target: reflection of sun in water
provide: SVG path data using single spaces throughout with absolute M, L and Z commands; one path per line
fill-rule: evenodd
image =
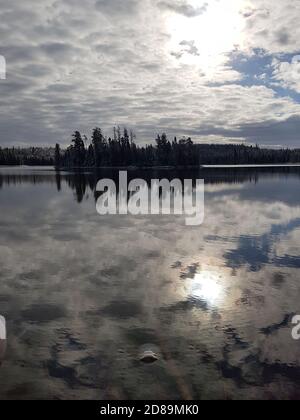
M 189 4 L 197 11 L 199 11 L 199 16 L 189 17 L 177 14 L 171 14 L 167 20 L 168 31 L 171 36 L 170 49 L 180 62 L 186 64 L 192 64 L 200 68 L 205 72 L 212 72 L 216 66 L 224 64 L 226 57 L 223 55 L 234 50 L 236 45 L 242 44 L 242 35 L 245 22 L 241 11 L 248 2 L 244 0 L 230 0 L 210 1 L 206 8 L 201 9 L 206 2 L 199 0 L 189 0 Z
M 189 288 L 190 296 L 194 298 L 194 299 L 198 299 L 204 301 L 211 306 L 217 306 L 221 299 L 222 299 L 224 290 L 222 285 L 220 282 L 220 277 L 217 273 L 206 270 L 200 273 L 195 275 L 195 276 L 191 281 Z

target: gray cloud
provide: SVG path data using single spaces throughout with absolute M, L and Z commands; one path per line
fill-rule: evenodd
M 208 7 L 208 3 L 204 3 L 201 7 L 194 7 L 186 1 L 184 0 L 165 0 L 158 3 L 158 7 L 167 10 L 184 15 L 185 16 L 190 18 L 199 16 L 206 12 Z
M 199 56 L 199 51 L 195 44 L 195 41 L 185 41 L 185 40 L 180 43 L 181 46 L 185 47 L 184 52 L 188 52 L 187 53 L 195 56 Z
M 245 138 L 253 144 L 260 143 L 263 138 L 263 145 L 277 147 L 285 144 L 285 138 L 289 138 L 289 145 L 293 147 L 299 147 L 300 138 L 299 134 L 300 130 L 300 116 L 295 116 L 283 121 L 270 120 L 258 123 L 245 124 L 238 126 L 233 130 L 222 128 L 218 128 L 211 125 L 204 126 L 194 130 L 191 134 L 205 136 L 213 135 L 222 137 L 226 139 L 238 139 Z
M 287 138 L 289 139 L 289 144 L 295 147 L 299 147 L 300 139 L 300 116 L 293 116 L 284 121 L 266 121 L 262 123 L 252 124 L 246 124 L 239 128 L 241 135 L 253 141 L 263 139 L 265 144 L 276 145 L 276 140 L 278 145 L 285 143 L 284 139 Z
M 286 29 L 282 29 L 275 33 L 275 35 L 276 39 L 279 44 L 285 46 L 283 45 L 288 45 L 290 43 L 291 39 L 290 35 Z
M 97 0 L 95 4 L 97 10 L 103 13 L 111 15 L 129 15 L 135 12 L 138 7 L 138 5 L 141 3 L 137 0 Z

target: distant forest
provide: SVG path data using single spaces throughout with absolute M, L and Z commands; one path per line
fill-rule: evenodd
M 45 165 L 54 166 L 58 169 L 110 167 L 128 167 L 132 166 L 141 167 L 169 166 L 178 167 L 225 164 L 275 164 L 300 163 L 300 149 L 270 149 L 253 146 L 230 144 L 203 144 L 193 143 L 192 138 L 169 139 L 165 133 L 158 135 L 154 144 L 140 146 L 136 144 L 135 135 L 124 127 L 123 131 L 119 128 L 114 128 L 112 137 L 105 137 L 99 127 L 94 129 L 90 140 L 78 131 L 73 134 L 70 146 L 66 149 L 62 149 L 58 143 L 54 148 L 0 148 L 0 165 Z

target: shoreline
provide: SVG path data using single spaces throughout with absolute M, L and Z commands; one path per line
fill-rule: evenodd
M 55 168 L 55 166 L 39 165 L 0 165 L 0 169 L 13 169 L 39 169 L 52 170 L 56 172 L 83 171 L 82 172 L 88 171 L 107 170 L 131 171 L 140 170 L 177 170 L 200 169 L 235 169 L 276 168 L 300 168 L 300 163 L 284 163 L 282 164 L 231 164 L 209 165 L 204 164 L 199 166 L 200 165 L 180 166 L 111 166 L 89 167 L 67 167 Z

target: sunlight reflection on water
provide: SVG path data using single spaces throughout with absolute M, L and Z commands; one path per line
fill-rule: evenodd
M 190 282 L 189 288 L 191 297 L 205 301 L 209 306 L 213 306 L 215 307 L 220 305 L 224 296 L 224 292 L 222 284 L 220 282 L 220 276 L 216 272 L 205 270 L 200 273 L 196 274 L 194 278 Z

